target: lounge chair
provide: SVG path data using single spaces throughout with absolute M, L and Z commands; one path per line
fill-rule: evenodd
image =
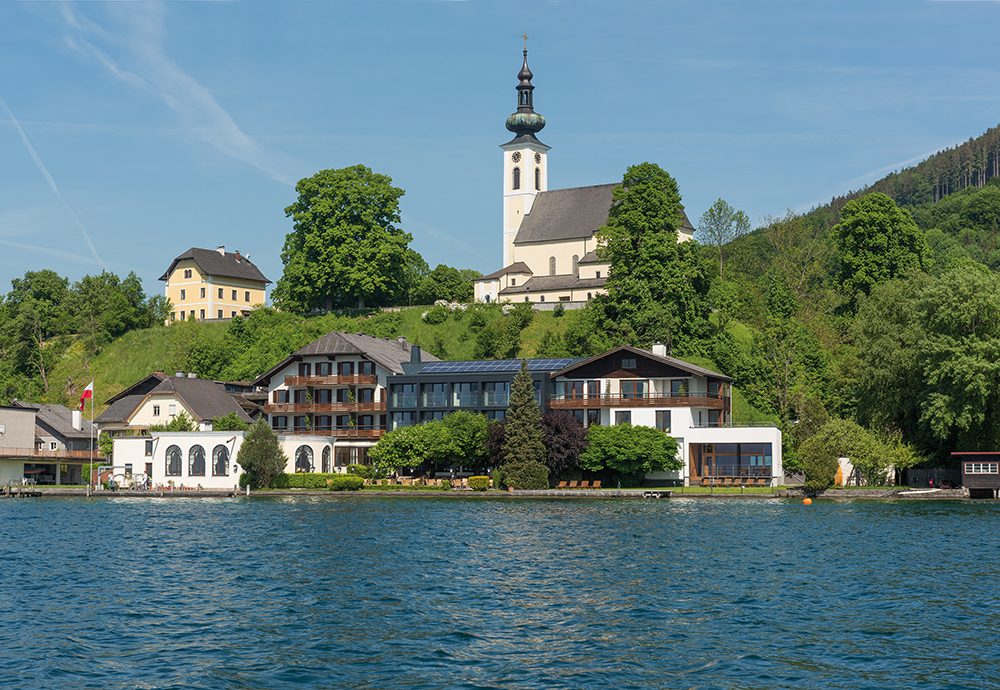
M 569 482 L 565 481 L 561 481 L 557 486 L 558 489 L 567 488 Z
M 602 482 L 599 480 L 597 480 L 592 483 L 592 487 L 590 488 L 597 489 L 601 489 Z
M 568 485 L 568 488 L 577 488 L 578 484 L 578 482 L 574 480 L 575 481 L 570 481 Z
M 579 488 L 584 489 L 589 488 L 590 481 L 581 481 L 580 486 Z

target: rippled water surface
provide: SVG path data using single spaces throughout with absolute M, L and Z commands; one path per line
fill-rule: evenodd
M 810 507 L 782 500 L 537 500 L 376 497 L 193 499 L 0 499 L 0 686 L 14 688 L 794 688 L 980 688 L 1000 686 L 997 602 L 1000 507 L 995 503 L 818 502 Z

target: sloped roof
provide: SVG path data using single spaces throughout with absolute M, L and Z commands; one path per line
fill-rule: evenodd
M 205 379 L 171 376 L 157 372 L 145 378 L 138 383 L 109 400 L 110 406 L 94 421 L 100 424 L 119 423 L 127 422 L 132 415 L 149 396 L 175 394 L 193 413 L 197 421 L 209 421 L 233 413 L 249 424 L 253 421 L 233 395 L 227 392 L 221 383 Z
M 72 439 L 89 439 L 92 435 L 96 439 L 96 426 L 92 426 L 90 420 L 82 419 L 82 430 L 77 430 L 72 426 L 72 410 L 62 405 L 38 404 L 21 401 L 14 401 L 13 406 L 36 410 L 36 426 L 40 423 L 63 438 Z
M 402 363 L 410 361 L 413 344 L 401 339 L 394 340 L 378 338 L 359 333 L 352 333 L 332 331 L 301 348 L 255 380 L 253 385 L 268 385 L 271 377 L 290 363 L 310 356 L 359 355 L 371 360 L 389 372 L 396 374 L 403 373 Z M 422 352 L 422 361 L 439 361 L 438 358 L 426 352 Z
M 488 275 L 482 277 L 475 280 L 475 282 L 479 282 L 489 280 L 496 279 L 508 274 L 526 274 L 531 275 L 532 273 L 531 269 L 523 262 L 515 262 L 515 263 Z
M 520 244 L 590 238 L 606 223 L 613 198 L 613 191 L 620 183 L 593 186 L 544 191 L 538 194 L 533 201 L 530 212 L 524 216 L 514 242 Z M 689 234 L 695 231 L 681 207 L 682 222 L 679 228 Z
M 607 281 L 606 277 L 582 279 L 572 274 L 551 276 L 534 276 L 521 285 L 505 287 L 499 294 L 504 295 L 518 293 L 540 292 L 556 290 L 592 288 L 603 288 Z
M 211 276 L 223 276 L 267 283 L 271 283 L 247 257 L 234 253 L 227 252 L 223 254 L 218 251 L 198 248 L 191 248 L 174 259 L 167 271 L 158 280 L 167 280 L 178 263 L 183 260 L 194 260 L 204 274 Z
M 552 378 L 567 374 L 576 369 L 608 357 L 622 351 L 627 351 L 696 375 L 725 380 L 733 383 L 733 378 L 721 373 L 710 370 L 670 356 L 655 355 L 650 351 L 628 345 L 624 345 L 575 363 L 561 370 L 551 374 Z

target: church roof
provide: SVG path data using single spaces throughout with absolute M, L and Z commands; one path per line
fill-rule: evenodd
M 500 295 L 523 294 L 533 291 L 537 293 L 558 290 L 591 288 L 596 289 L 603 288 L 606 284 L 606 278 L 595 278 L 581 279 L 572 274 L 551 276 L 534 276 L 521 285 L 507 287 L 500 291 Z
M 531 275 L 533 273 L 529 267 L 523 262 L 515 262 L 515 263 L 488 275 L 476 279 L 477 282 L 496 279 L 508 274 L 527 274 Z
M 531 211 L 523 218 L 514 244 L 534 243 L 591 238 L 602 225 L 606 224 L 614 190 L 620 183 L 546 191 L 538 194 L 532 204 Z M 694 233 L 694 228 L 681 208 L 682 224 L 678 229 L 687 234 Z

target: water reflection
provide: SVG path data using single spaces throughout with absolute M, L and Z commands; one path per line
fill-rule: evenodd
M 377 498 L 89 499 L 2 501 L 0 649 L 17 666 L 19 687 L 370 688 L 802 687 L 941 687 L 939 655 L 946 655 L 955 687 L 983 687 L 997 684 L 991 615 L 997 571 L 997 503 L 818 502 L 809 509 L 794 501 L 737 499 L 636 501 Z

